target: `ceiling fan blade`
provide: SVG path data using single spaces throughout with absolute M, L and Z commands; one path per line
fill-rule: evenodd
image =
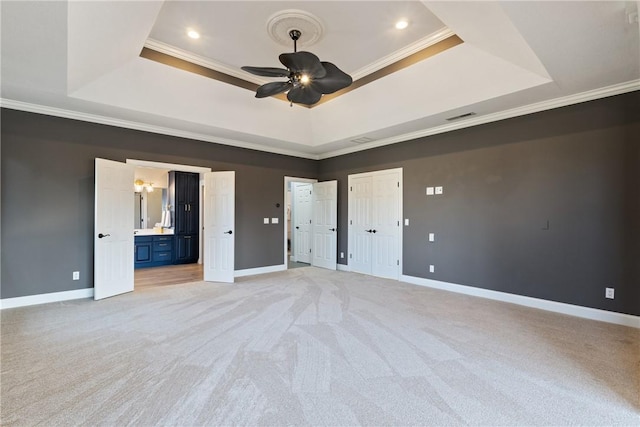
M 290 72 L 288 70 L 279 68 L 269 67 L 262 67 L 242 66 L 241 69 L 255 75 L 267 77 L 289 77 Z
M 284 53 L 279 56 L 280 62 L 290 70 L 295 73 L 301 73 L 306 74 L 311 78 L 321 78 L 326 75 L 326 71 L 317 56 L 309 52 L 300 51 L 302 52 L 290 53 Z
M 272 83 L 267 83 L 258 87 L 255 97 L 258 98 L 262 98 L 272 96 L 286 91 L 292 88 L 293 84 L 290 82 L 270 82 Z
M 321 62 L 327 73 L 324 77 L 312 79 L 310 86 L 315 90 L 323 94 L 330 94 L 347 87 L 352 84 L 353 80 L 350 76 L 339 69 L 338 67 L 331 63 L 327 62 Z
M 317 103 L 320 99 L 322 95 L 321 93 L 308 86 L 306 87 L 300 86 L 290 90 L 287 94 L 287 99 L 292 102 L 300 104 L 311 105 Z

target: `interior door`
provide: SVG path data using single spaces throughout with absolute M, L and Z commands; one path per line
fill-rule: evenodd
M 368 274 L 371 274 L 371 248 L 373 235 L 371 230 L 372 180 L 372 176 L 358 176 L 349 178 L 349 216 L 350 214 L 349 227 L 350 234 L 349 243 L 350 250 L 348 263 L 351 271 Z
M 225 172 L 213 172 L 205 173 L 204 204 L 204 280 L 209 281 L 233 283 L 235 266 L 234 258 L 235 242 L 235 172 L 230 170 Z
M 312 189 L 313 187 L 311 183 L 292 183 L 292 188 L 294 223 L 294 228 L 292 231 L 294 235 L 293 246 L 294 257 L 296 262 L 311 263 L 311 231 L 312 209 Z
M 313 219 L 312 223 L 313 235 L 312 262 L 313 266 L 336 270 L 337 258 L 337 180 L 312 184 L 312 201 Z
M 94 299 L 98 300 L 134 290 L 134 192 L 133 188 L 134 176 L 134 167 L 128 164 L 97 158 L 95 158 L 95 199 L 94 234 Z
M 396 170 L 377 174 L 372 177 L 372 195 L 371 216 L 372 244 L 371 249 L 372 257 L 371 274 L 380 277 L 398 279 L 399 265 L 399 239 L 400 225 L 399 202 L 399 176 Z

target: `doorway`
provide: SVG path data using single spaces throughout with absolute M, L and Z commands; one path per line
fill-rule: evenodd
M 310 265 L 335 270 L 337 266 L 337 181 L 316 182 L 318 180 L 292 177 L 285 177 L 285 194 L 286 224 L 284 228 L 284 264 L 289 268 L 295 268 Z

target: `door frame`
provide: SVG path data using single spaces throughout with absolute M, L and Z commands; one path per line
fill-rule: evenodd
M 287 246 L 287 217 L 286 213 L 287 203 L 287 192 L 289 188 L 291 182 L 310 183 L 315 183 L 319 181 L 317 179 L 285 176 L 284 179 L 283 206 L 283 219 L 283 230 L 284 239 L 283 250 L 283 264 L 286 270 L 288 267 L 288 262 L 289 260 L 287 256 L 288 249 Z M 293 218 L 293 212 L 291 212 L 291 218 Z
M 403 167 L 382 170 L 378 170 L 355 174 L 349 174 L 347 188 L 348 196 L 347 219 L 348 236 L 347 249 L 347 269 L 350 270 L 348 263 L 350 258 L 349 256 L 353 241 L 352 232 L 352 227 L 350 223 L 350 214 L 352 203 L 352 193 L 350 190 L 352 183 L 352 179 L 359 176 L 368 175 L 374 176 L 375 175 L 393 172 L 398 173 L 399 186 L 398 209 L 399 220 L 398 247 L 398 260 L 399 260 L 397 280 L 403 275 L 403 236 L 404 232 L 403 197 Z
M 125 163 L 133 165 L 137 167 L 143 167 L 165 169 L 173 170 L 183 172 L 199 173 L 199 202 L 200 206 L 199 221 L 199 228 L 198 232 L 199 236 L 199 251 L 198 264 L 202 264 L 204 259 L 203 254 L 203 216 L 204 202 L 203 197 L 204 177 L 204 173 L 213 171 L 210 168 L 180 164 L 167 163 L 127 158 Z

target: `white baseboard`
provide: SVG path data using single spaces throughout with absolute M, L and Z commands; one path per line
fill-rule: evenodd
M 412 284 L 459 293 L 484 298 L 540 309 L 573 316 L 583 318 L 638 328 L 640 328 L 640 316 L 636 316 L 603 310 L 535 298 L 491 290 L 456 284 L 411 276 L 401 275 L 400 281 Z
M 241 277 L 255 275 L 275 272 L 287 270 L 287 266 L 283 264 L 278 265 L 263 267 L 240 270 L 236 270 L 234 273 L 234 277 Z
M 55 302 L 86 298 L 92 298 L 94 295 L 94 288 L 82 289 L 42 294 L 19 297 L 0 299 L 0 309 L 14 308 L 41 304 Z
M 350 271 L 350 269 L 348 265 L 341 264 L 337 264 L 337 270 L 340 271 Z

